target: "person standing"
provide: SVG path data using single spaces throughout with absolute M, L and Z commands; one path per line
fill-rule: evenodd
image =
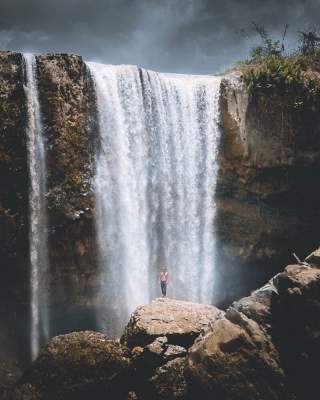
M 167 289 L 169 275 L 166 267 L 162 267 L 161 270 L 160 274 L 159 279 L 162 295 L 162 297 L 166 297 L 166 293 Z

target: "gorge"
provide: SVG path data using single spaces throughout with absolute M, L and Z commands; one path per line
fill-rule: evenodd
M 286 95 L 246 87 L 237 71 L 221 76 L 183 76 L 158 73 L 131 66 L 110 66 L 84 62 L 80 56 L 65 54 L 22 55 L 18 53 L 0 52 L 0 111 L 1 123 L 0 164 L 0 217 L 2 276 L 0 287 L 0 355 L 3 360 L 17 360 L 25 368 L 46 340 L 58 334 L 87 329 L 101 330 L 118 337 L 132 310 L 157 296 L 157 268 L 164 264 L 169 267 L 171 283 L 169 296 L 177 299 L 208 303 L 224 307 L 261 285 L 291 259 L 293 250 L 302 257 L 317 246 L 319 220 L 317 178 L 320 169 L 319 98 L 298 110 L 290 108 Z

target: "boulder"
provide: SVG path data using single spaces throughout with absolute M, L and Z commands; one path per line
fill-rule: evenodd
M 238 400 L 258 400 L 317 399 L 320 351 L 320 269 L 304 264 L 286 266 L 285 271 L 277 275 L 264 287 L 254 292 L 250 296 L 232 304 L 227 310 L 224 317 L 215 320 L 210 329 L 204 336 L 200 336 L 189 350 L 185 372 L 192 397 L 201 394 L 201 399 Z
M 314 399 L 318 398 L 318 394 L 320 357 L 320 269 L 304 265 L 291 265 L 286 268 L 284 272 L 277 275 L 275 279 L 279 294 L 275 300 L 273 306 L 273 338 L 278 347 L 283 365 L 290 385 L 293 389 L 299 399 Z
M 153 377 L 149 381 L 149 391 L 145 399 L 152 400 L 152 399 L 159 400 L 181 400 L 186 399 L 188 392 L 188 386 L 184 374 L 184 370 L 186 361 L 184 357 L 179 357 L 172 360 L 162 366 L 158 367 L 155 372 Z
M 232 322 L 225 318 L 216 321 L 212 327 L 212 331 L 198 341 L 191 347 L 187 361 L 187 380 L 190 381 L 192 396 L 201 395 L 201 399 L 238 400 L 282 400 L 287 399 L 284 378 L 284 374 L 281 368 L 278 354 L 270 339 L 264 333 L 256 322 L 249 320 L 242 314 L 243 321 L 249 325 L 249 329 Z
M 305 262 L 306 262 L 314 267 L 320 267 L 320 248 L 318 248 L 307 257 L 306 256 Z
M 149 304 L 139 307 L 132 315 L 127 325 L 121 338 L 121 342 L 131 348 L 138 346 L 144 347 L 152 342 L 158 337 L 167 337 L 168 343 L 179 345 L 186 348 L 190 347 L 198 335 L 206 330 L 217 318 L 223 314 L 222 311 L 213 306 L 182 301 L 165 298 L 157 298 Z
M 20 385 L 17 389 L 18 399 L 42 399 L 55 400 L 92 399 L 96 400 L 109 398 L 116 399 L 126 399 L 128 394 L 131 380 L 131 365 L 128 348 L 100 333 L 88 331 L 84 331 L 58 336 L 52 339 L 32 365 L 30 369 L 24 376 Z
M 266 329 L 270 328 L 271 322 L 271 307 L 274 296 L 277 296 L 277 290 L 274 285 L 272 281 L 261 288 L 255 291 L 249 296 L 241 299 L 233 303 L 230 308 L 238 311 L 242 313 L 259 324 L 264 326 Z

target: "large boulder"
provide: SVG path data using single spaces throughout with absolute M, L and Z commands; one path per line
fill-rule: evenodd
M 148 400 L 182 400 L 187 398 L 188 392 L 188 386 L 184 374 L 184 372 L 186 361 L 185 357 L 178 357 L 159 367 L 155 371 L 154 375 L 149 381 L 149 389 L 147 397 L 142 397 Z
M 85 400 L 89 398 L 93 400 L 108 399 L 126 399 L 131 381 L 131 366 L 128 349 L 119 343 L 110 339 L 101 333 L 85 331 L 72 333 L 55 337 L 43 350 L 25 375 L 16 391 L 16 399 L 66 400 L 81 399 Z
M 319 397 L 318 395 L 320 360 L 320 269 L 304 265 L 291 265 L 286 268 L 284 272 L 277 275 L 275 280 L 279 295 L 275 299 L 272 312 L 273 316 L 273 330 L 272 334 L 275 342 L 279 350 L 283 365 L 287 375 L 288 381 L 299 399 L 315 399 Z
M 290 265 L 281 273 L 277 275 L 265 286 L 248 297 L 232 304 L 227 310 L 224 317 L 216 319 L 207 334 L 199 337 L 189 351 L 185 373 L 192 394 L 200 395 L 202 399 L 236 400 L 255 400 L 316 399 L 320 361 L 320 269 L 302 263 L 298 265 Z
M 236 324 L 225 318 L 216 321 L 211 332 L 192 346 L 188 360 L 187 374 L 194 394 L 201 394 L 201 399 L 209 399 L 216 398 L 220 400 L 282 400 L 286 398 L 284 380 L 284 374 L 281 368 L 278 354 L 270 339 L 266 337 L 257 323 L 247 319 L 243 314 L 244 326 Z
M 149 304 L 137 308 L 131 317 L 121 338 L 121 343 L 125 344 L 131 348 L 138 346 L 144 347 L 152 342 L 158 337 L 166 337 L 169 343 L 185 347 L 190 347 L 199 334 L 205 331 L 223 312 L 213 306 L 182 301 L 175 300 L 167 298 L 157 298 Z

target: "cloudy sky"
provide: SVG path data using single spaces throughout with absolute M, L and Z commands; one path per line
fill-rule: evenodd
M 315 27 L 320 19 L 320 0 L 155 0 L 0 0 L 0 49 L 35 52 L 71 52 L 80 54 L 87 60 L 116 64 L 134 64 L 159 71 L 189 73 L 215 73 L 229 67 L 236 61 L 246 56 L 250 47 L 257 39 L 250 28 L 251 20 L 262 24 L 274 35 L 281 35 L 285 24 L 290 24 L 287 39 L 289 47 L 295 44 L 297 30 Z

